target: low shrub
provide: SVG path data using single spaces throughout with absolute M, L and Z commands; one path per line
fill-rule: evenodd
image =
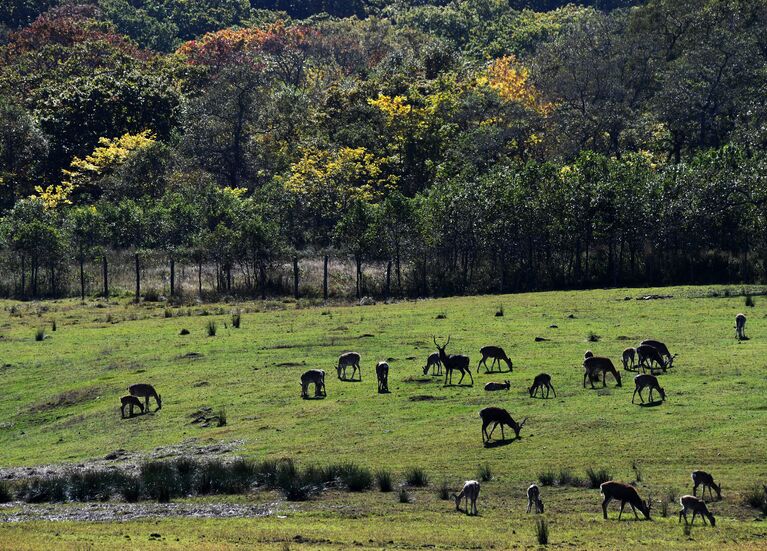
M 63 502 L 68 498 L 66 493 L 67 485 L 67 481 L 65 477 L 59 476 L 52 476 L 48 477 L 34 477 L 23 482 L 19 487 L 17 495 L 19 499 L 28 503 Z
M 352 463 L 350 463 L 343 466 L 340 473 L 340 477 L 341 481 L 348 490 L 352 492 L 360 492 L 368 490 L 371 488 L 373 480 L 373 475 L 368 469 L 360 467 Z
M 241 314 L 239 312 L 232 314 L 232 327 L 238 329 L 240 328 L 241 324 Z
M 110 471 L 99 471 L 90 470 L 77 471 L 70 474 L 67 482 L 69 499 L 82 502 L 93 501 L 106 501 L 110 499 L 115 491 L 116 481 L 115 473 Z
M 567 468 L 562 468 L 559 473 L 558 480 L 559 485 L 563 486 L 570 485 L 576 485 L 572 483 L 576 480 L 575 479 L 571 470 Z
M 424 487 L 428 485 L 429 480 L 428 476 L 424 470 L 418 467 L 412 467 L 407 470 L 405 474 L 406 482 L 409 485 L 415 487 Z
M 608 481 L 612 478 L 610 474 L 606 469 L 602 469 L 596 470 L 590 467 L 586 471 L 587 478 L 589 479 L 589 484 L 590 488 L 595 489 L 599 488 L 602 483 Z
M 750 488 L 744 495 L 745 502 L 751 507 L 767 514 L 767 485 L 761 485 L 757 484 Z
M 207 325 L 207 336 L 212 337 L 216 336 L 217 332 L 217 325 L 215 321 L 211 320 L 210 320 Z
M 450 499 L 451 489 L 447 481 L 443 481 L 438 488 L 437 494 L 440 500 L 446 500 Z
M 172 498 L 181 496 L 181 486 L 178 473 L 173 462 L 153 461 L 142 464 L 140 468 L 140 475 L 143 486 L 148 497 L 161 503 L 168 503 Z
M 35 337 L 35 341 L 43 341 L 45 338 L 45 329 L 41 327 L 40 327 L 36 329 Z
M 392 478 L 390 472 L 386 470 L 378 470 L 375 475 L 376 484 L 380 492 L 391 492 L 393 488 L 392 482 Z
M 12 501 L 13 497 L 9 482 L 4 481 L 0 481 L 0 503 L 7 503 Z
M 401 487 L 398 494 L 398 499 L 400 503 L 410 503 L 411 501 L 410 495 L 404 487 Z
M 538 480 L 542 486 L 553 486 L 556 481 L 556 475 L 553 470 L 548 470 L 538 474 Z
M 117 492 L 126 502 L 131 503 L 137 502 L 142 498 L 143 489 L 141 480 L 138 476 L 124 474 L 119 477 L 117 484 Z

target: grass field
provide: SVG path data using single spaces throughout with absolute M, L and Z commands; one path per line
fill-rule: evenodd
M 151 540 L 167 549 L 230 549 L 262 545 L 282 549 L 364 547 L 510 548 L 536 545 L 533 515 L 525 514 L 525 490 L 543 471 L 569 469 L 582 479 L 588 467 L 606 468 L 614 479 L 635 482 L 643 497 L 654 497 L 653 522 L 635 522 L 631 513 L 618 524 L 615 504 L 608 522 L 601 518 L 599 490 L 567 486 L 542 486 L 552 548 L 766 548 L 767 525 L 761 514 L 744 504 L 743 494 L 767 478 L 767 298 L 755 297 L 756 307 L 746 309 L 743 296 L 726 297 L 723 287 L 687 287 L 527 294 L 430 300 L 361 307 L 304 307 L 291 301 L 169 308 L 165 305 L 63 301 L 40 303 L 2 302 L 0 316 L 0 467 L 86 462 L 118 449 L 148 453 L 165 446 L 230 444 L 238 455 L 259 459 L 290 457 L 300 464 L 352 461 L 372 469 L 388 468 L 399 484 L 407 467 L 423 467 L 431 481 L 428 488 L 412 490 L 413 503 L 399 504 L 395 494 L 328 492 L 309 502 L 289 503 L 270 491 L 230 499 L 269 503 L 273 513 L 256 519 L 155 518 L 122 522 L 22 522 L 0 524 L 0 549 L 59 549 L 141 547 Z M 657 407 L 632 406 L 633 374 L 624 371 L 622 389 L 608 376 L 608 388 L 583 389 L 582 357 L 586 348 L 619 362 L 621 351 L 645 338 L 664 340 L 677 356 L 672 370 L 660 377 L 669 399 Z M 698 467 L 713 473 L 723 485 L 723 500 L 712 505 L 717 528 L 696 527 L 687 535 L 675 517 L 679 505 L 671 503 L 668 518 L 661 517 L 661 500 L 691 491 L 690 472 Z M 443 387 L 441 378 L 421 375 L 426 356 L 434 349 L 431 336 L 451 340 L 447 351 L 471 356 L 475 386 Z M 520 439 L 507 445 L 484 448 L 478 411 L 489 404 L 505 407 L 515 419 L 528 418 Z M 435 488 L 445 480 L 456 490 L 487 463 L 494 478 L 482 484 L 478 518 L 455 513 L 453 503 L 438 499 Z M 119 398 L 133 382 L 151 382 L 163 396 L 163 408 L 156 413 L 120 420 Z M 515 363 L 510 375 L 475 373 L 481 345 L 501 344 Z M 338 353 L 352 349 L 362 353 L 363 382 L 338 382 L 333 369 Z M 299 375 L 308 368 L 327 370 L 327 399 L 300 400 Z M 558 398 L 530 399 L 526 389 L 539 372 L 551 373 Z M 228 425 L 204 427 L 191 423 L 193 413 L 203 407 L 226 408 Z M 391 395 L 377 395 L 374 362 L 389 359 Z M 747 342 L 735 340 L 734 316 L 742 310 L 748 315 Z M 485 393 L 484 382 L 512 380 L 509 392 Z M 632 300 L 651 292 L 674 295 L 664 300 Z M 231 328 L 231 312 L 242 310 L 241 329 Z M 217 324 L 217 336 L 206 335 L 211 320 Z M 34 339 L 38 328 L 46 329 L 43 341 Z M 13 503 L 0 514 L 22 507 Z

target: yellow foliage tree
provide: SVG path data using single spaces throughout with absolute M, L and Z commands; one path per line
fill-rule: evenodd
M 524 107 L 544 115 L 549 114 L 552 105 L 541 100 L 541 95 L 530 81 L 529 70 L 520 64 L 514 56 L 509 55 L 497 59 L 490 63 L 484 72 L 477 79 L 477 84 L 481 86 L 488 86 L 497 92 L 500 97 L 506 101 L 520 104 Z

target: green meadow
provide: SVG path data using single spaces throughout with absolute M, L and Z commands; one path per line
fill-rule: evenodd
M 156 545 L 166 549 L 308 548 L 520 548 L 537 546 L 533 514 L 526 514 L 525 489 L 543 473 L 566 470 L 584 480 L 587 468 L 606 469 L 613 479 L 635 483 L 643 498 L 653 498 L 652 522 L 635 522 L 630 511 L 618 523 L 616 503 L 611 504 L 610 521 L 602 520 L 599 491 L 576 485 L 541 486 L 549 530 L 549 548 L 766 548 L 767 525 L 762 513 L 745 504 L 745 494 L 767 479 L 767 298 L 755 296 L 755 307 L 746 307 L 739 287 L 677 287 L 542 293 L 408 301 L 370 306 L 316 306 L 294 301 L 179 306 L 117 301 L 0 302 L 0 468 L 85 463 L 120 449 L 149 455 L 170 447 L 226 445 L 236 455 L 257 460 L 291 458 L 300 466 L 346 462 L 393 473 L 395 493 L 328 491 L 307 502 L 288 502 L 274 491 L 189 500 L 269 504 L 270 514 L 256 518 L 151 518 L 118 522 L 13 522 L 0 525 L 0 549 L 107 549 Z M 650 408 L 631 403 L 634 373 L 621 370 L 621 350 L 647 338 L 663 340 L 676 355 L 673 368 L 659 377 L 668 400 Z M 710 504 L 718 522 L 714 529 L 697 524 L 687 533 L 677 521 L 678 496 L 691 492 L 691 470 L 709 470 L 722 485 L 723 500 Z M 468 354 L 472 361 L 473 386 L 443 386 L 443 378 L 422 375 L 427 355 L 434 350 L 432 335 L 442 342 L 451 336 L 448 352 Z M 519 439 L 503 445 L 483 447 L 478 410 L 491 405 L 505 407 L 517 421 L 528 418 Z M 478 518 L 457 513 L 452 502 L 439 499 L 437 489 L 444 481 L 455 491 L 482 466 L 489 466 L 493 479 L 482 483 Z M 163 409 L 129 419 L 120 418 L 120 396 L 135 382 L 152 383 L 162 395 Z M 622 388 L 608 374 L 606 387 L 583 388 L 582 357 L 586 350 L 612 358 L 622 375 Z M 476 371 L 480 346 L 500 344 L 513 360 L 513 373 L 491 374 Z M 326 370 L 327 399 L 300 400 L 299 375 L 312 367 Z M 362 354 L 362 382 L 339 382 L 334 367 L 338 354 L 351 349 Z M 427 488 L 409 489 L 411 503 L 399 503 L 397 490 L 410 467 L 420 467 L 430 476 Z M 550 373 L 558 397 L 531 399 L 526 391 L 535 374 Z M 374 366 L 379 359 L 390 363 L 389 394 L 377 394 Z M 199 409 L 226 410 L 226 426 L 191 422 Z M 741 310 L 748 316 L 747 341 L 735 340 L 734 317 Z M 511 380 L 510 391 L 484 392 L 485 382 Z M 30 506 L 13 503 L 0 510 L 4 516 Z M 667 299 L 635 300 L 647 294 L 673 295 Z M 231 327 L 233 312 L 241 312 L 241 328 Z M 208 336 L 209 323 L 216 324 L 216 336 Z M 44 507 L 88 507 L 80 503 Z

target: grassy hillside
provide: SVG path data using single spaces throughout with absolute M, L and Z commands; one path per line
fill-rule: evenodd
M 300 464 L 353 461 L 373 469 L 389 468 L 399 482 L 406 467 L 421 466 L 431 475 L 431 488 L 414 491 L 415 503 L 400 505 L 392 494 L 329 493 L 308 504 L 275 504 L 281 515 L 258 519 L 137 521 L 118 525 L 24 523 L 0 527 L 0 548 L 26 537 L 31 548 L 58 532 L 62 546 L 85 541 L 107 548 L 129 535 L 141 539 L 160 531 L 168 547 L 232 548 L 254 542 L 331 548 L 358 542 L 376 547 L 393 540 L 400 548 L 424 545 L 499 547 L 534 544 L 532 518 L 524 515 L 524 490 L 542 471 L 567 468 L 582 478 L 587 467 L 606 468 L 616 480 L 639 481 L 640 492 L 657 500 L 690 491 L 689 471 L 699 467 L 713 472 L 723 483 L 724 500 L 711 506 L 720 519 L 716 529 L 695 529 L 689 540 L 672 517 L 649 523 L 602 522 L 598 490 L 543 487 L 552 542 L 601 547 L 636 545 L 761 547 L 765 529 L 741 498 L 755 483 L 767 480 L 766 301 L 757 296 L 755 308 L 745 308 L 743 297 L 723 298 L 723 289 L 677 288 L 659 290 L 617 290 L 458 298 L 361 307 L 301 308 L 291 302 L 169 308 L 152 304 L 4 303 L 0 318 L 0 357 L 4 394 L 0 402 L 0 465 L 4 467 L 86 461 L 119 449 L 144 452 L 192 441 L 197 445 L 234 442 L 238 454 L 259 459 L 292 457 Z M 619 361 L 621 351 L 645 338 L 663 339 L 676 355 L 675 368 L 661 378 L 669 399 L 658 407 L 632 406 L 633 374 L 624 372 L 622 389 L 608 377 L 607 389 L 583 389 L 581 361 L 586 348 Z M 422 376 L 421 368 L 433 347 L 431 336 L 452 339 L 448 351 L 471 355 L 474 387 L 443 387 L 441 378 Z M 479 519 L 450 514 L 451 503 L 438 500 L 434 488 L 444 480 L 456 488 L 487 462 L 495 478 L 483 485 Z M 482 447 L 478 410 L 489 405 L 505 406 L 516 419 L 529 418 L 520 439 L 506 446 Z M 153 383 L 164 397 L 162 411 L 121 421 L 118 400 L 130 383 Z M 476 374 L 479 347 L 492 343 L 503 346 L 514 362 L 513 374 Z M 326 400 L 300 400 L 299 375 L 310 367 L 328 371 Z M 363 382 L 338 382 L 333 366 L 340 351 L 356 350 L 363 356 Z M 526 390 L 536 373 L 551 373 L 558 398 L 530 399 Z M 191 415 L 201 407 L 226 408 L 228 423 L 223 427 L 193 425 Z M 391 366 L 389 395 L 376 394 L 374 364 L 387 358 Z M 734 337 L 734 315 L 746 310 L 750 340 L 738 344 Z M 510 392 L 488 393 L 481 388 L 485 381 L 511 379 Z M 632 298 L 655 292 L 674 295 L 672 299 L 639 301 Z M 242 309 L 242 328 L 231 328 L 231 311 Z M 35 341 L 37 328 L 45 327 L 47 339 Z M 215 337 L 206 336 L 211 320 L 218 326 Z M 256 495 L 245 499 L 258 501 L 277 497 Z

